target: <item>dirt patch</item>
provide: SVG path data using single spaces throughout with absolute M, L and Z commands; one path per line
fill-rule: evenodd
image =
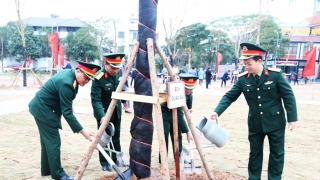
M 246 177 L 235 174 L 229 172 L 225 172 L 217 170 L 211 170 L 215 179 L 218 180 L 239 180 L 246 179 Z M 194 180 L 207 180 L 208 178 L 207 174 L 203 168 L 201 174 L 192 173 L 188 174 L 189 173 L 181 173 L 180 177 L 181 179 Z M 156 180 L 161 180 L 162 178 L 161 172 L 160 169 L 156 168 L 151 168 L 151 176 L 147 179 Z M 105 175 L 99 180 L 111 180 L 115 179 L 118 175 L 116 173 L 112 173 L 114 174 Z M 175 170 L 171 170 L 170 173 L 170 180 L 172 180 L 176 179 L 176 175 Z M 136 180 L 136 178 L 134 176 L 129 179 L 131 180 Z

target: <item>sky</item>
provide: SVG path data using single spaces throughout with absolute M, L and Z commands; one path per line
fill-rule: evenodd
M 129 18 L 131 13 L 138 16 L 139 4 L 139 0 L 21 0 L 21 18 L 23 19 L 31 17 L 45 17 L 50 18 L 52 13 L 59 15 L 59 18 L 78 18 L 86 22 L 93 21 L 101 17 L 108 19 L 114 18 L 119 19 Z M 157 31 L 162 33 L 163 29 L 162 20 L 166 22 L 170 19 L 176 17 L 183 19 L 182 26 L 189 25 L 193 23 L 200 22 L 205 23 L 217 18 L 222 17 L 253 14 L 259 12 L 259 0 L 158 0 L 158 18 Z M 313 0 L 290 0 L 294 2 L 289 5 L 289 0 L 261 0 L 262 4 L 261 12 L 264 14 L 269 14 L 274 16 L 285 22 L 292 23 L 298 23 L 307 17 L 311 17 L 313 12 Z M 1 0 L 0 11 L 0 26 L 6 25 L 7 22 L 17 20 L 17 14 L 14 0 Z

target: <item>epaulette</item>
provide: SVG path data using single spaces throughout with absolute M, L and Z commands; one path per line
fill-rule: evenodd
M 247 70 L 246 72 L 244 72 L 238 75 L 238 79 L 239 78 L 249 73 L 248 72 Z
M 276 72 L 280 72 L 282 70 L 278 68 L 268 68 L 268 70 Z
M 104 72 L 100 72 L 99 74 L 95 75 L 95 79 L 99 80 L 104 74 Z
M 74 89 L 76 89 L 77 85 L 77 81 L 75 80 L 73 84 Z

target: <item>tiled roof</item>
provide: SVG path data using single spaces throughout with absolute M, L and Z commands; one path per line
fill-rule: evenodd
M 316 15 L 305 19 L 309 22 L 310 25 L 315 24 L 316 24 L 320 23 L 320 14 L 318 14 Z
M 56 26 L 55 22 L 56 23 L 61 27 L 82 27 L 86 24 L 78 18 L 69 19 L 61 18 L 46 18 L 30 17 L 32 18 L 22 19 L 23 23 L 27 23 L 30 26 L 50 27 L 53 25 Z

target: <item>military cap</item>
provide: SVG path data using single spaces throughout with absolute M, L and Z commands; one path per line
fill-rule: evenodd
M 241 43 L 240 46 L 242 50 L 242 54 L 240 58 L 238 59 L 242 59 L 244 60 L 254 57 L 259 56 L 263 56 L 263 53 L 266 52 L 265 50 L 255 45 L 248 43 Z
M 121 68 L 122 64 L 122 58 L 126 55 L 124 54 L 118 54 L 110 53 L 106 53 L 102 55 L 106 58 L 106 62 L 112 66 L 112 67 L 117 68 Z
M 83 62 L 82 61 L 78 61 L 77 60 L 78 64 L 77 68 L 81 70 L 83 72 L 92 80 L 94 80 L 94 76 L 97 71 L 101 69 L 101 67 L 97 65 Z
M 179 76 L 181 80 L 184 84 L 185 88 L 190 89 L 194 89 L 196 86 L 198 77 L 194 75 L 190 74 L 183 73 L 179 74 Z

